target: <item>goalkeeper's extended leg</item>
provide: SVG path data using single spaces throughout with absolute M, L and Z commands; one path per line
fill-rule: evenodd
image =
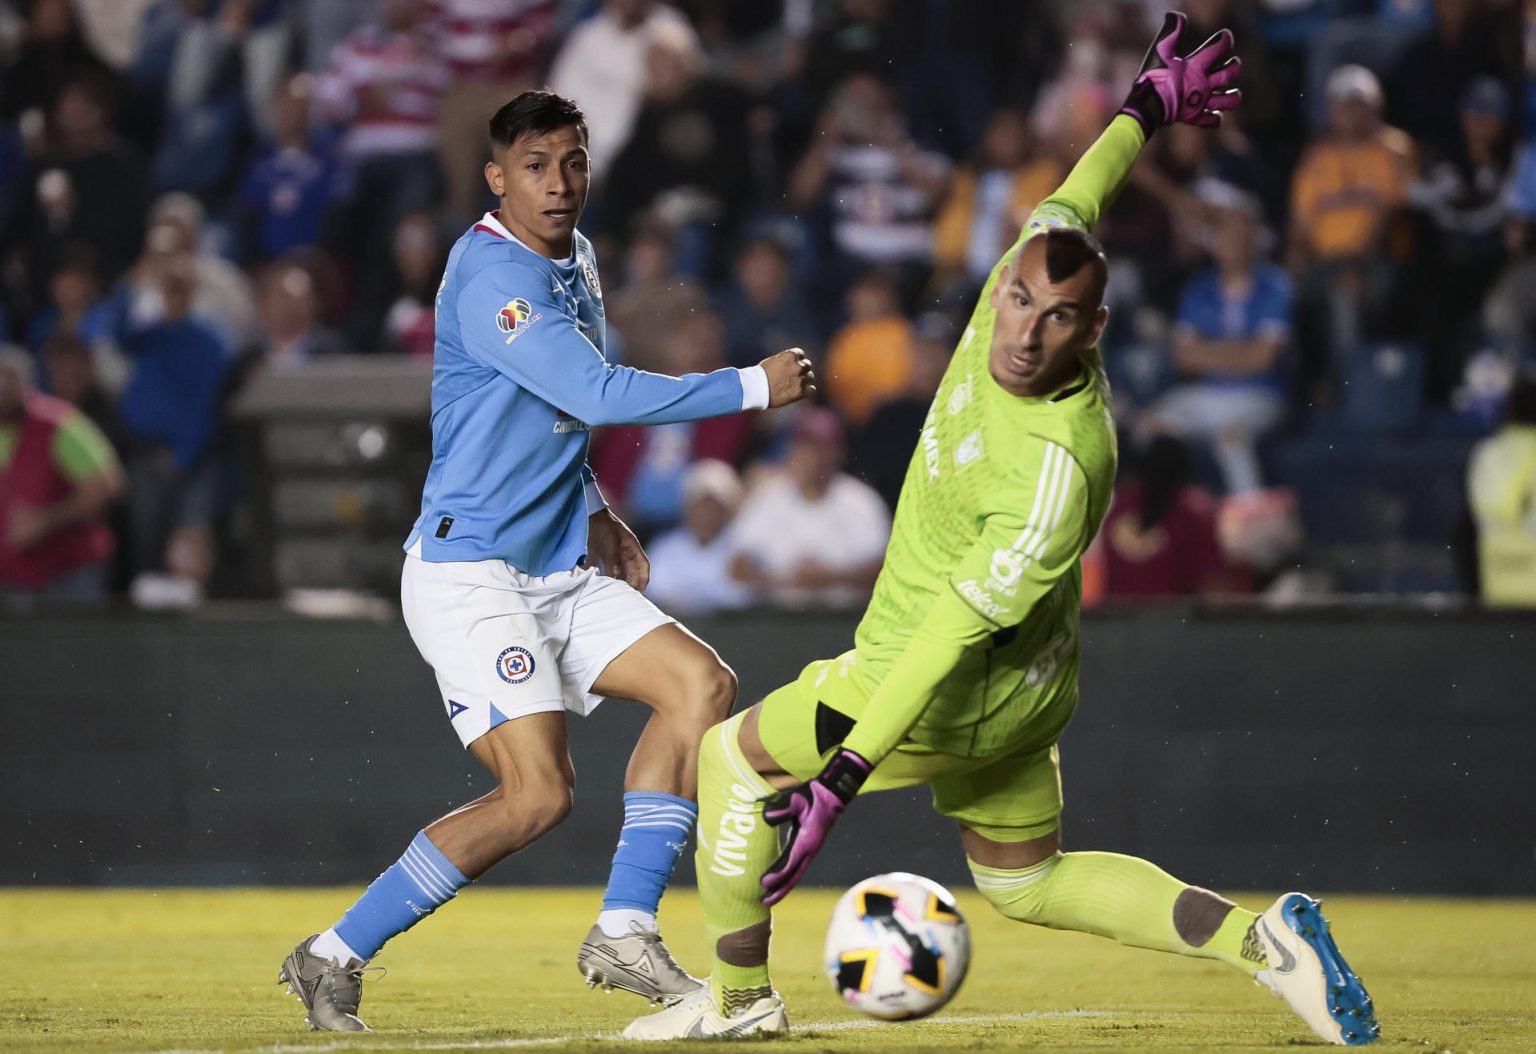
M 665 1011 L 635 1020 L 625 1031 L 626 1038 L 660 1040 L 778 1034 L 789 1029 L 782 1002 L 773 991 L 767 967 L 771 922 L 769 909 L 762 904 L 760 878 L 779 853 L 777 833 L 762 820 L 762 803 L 774 790 L 742 754 L 738 739 L 743 713 L 707 731 L 699 751 L 699 835 L 695 858 L 698 884 L 712 956 L 709 986 Z
M 968 860 L 978 890 L 1006 917 L 1039 925 L 1096 934 L 1125 944 L 1225 962 L 1279 995 L 1321 1038 L 1341 1046 L 1369 1043 L 1380 1035 L 1370 998 L 1334 943 L 1316 901 L 1301 894 L 1287 894 L 1261 915 L 1244 909 L 1210 891 L 1183 883 L 1144 859 L 1103 852 L 1060 853 L 1057 831 L 1026 843 L 997 843 L 968 828 L 964 834 Z M 997 863 L 1034 861 L 1015 867 L 990 866 L 977 861 L 977 856 Z

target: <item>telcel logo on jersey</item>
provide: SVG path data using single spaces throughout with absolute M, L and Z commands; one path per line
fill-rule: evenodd
M 508 334 L 504 342 L 510 345 L 530 327 L 542 318 L 542 313 L 534 314 L 530 303 L 524 298 L 513 298 L 496 314 L 496 322 L 499 329 Z
M 498 657 L 496 663 L 498 675 L 507 683 L 518 684 L 525 682 L 533 675 L 535 668 L 534 658 L 528 650 L 520 646 L 512 646 L 503 650 Z
M 998 620 L 1006 614 L 1006 608 L 997 602 L 993 596 L 983 588 L 974 580 L 968 580 L 958 584 L 957 589 L 972 605 L 978 612 L 991 619 Z

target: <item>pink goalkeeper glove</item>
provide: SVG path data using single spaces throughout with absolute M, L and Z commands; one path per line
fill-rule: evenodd
M 1241 92 L 1232 87 L 1241 71 L 1241 60 L 1230 54 L 1235 42 L 1231 32 L 1223 28 L 1185 58 L 1177 54 L 1187 19 L 1182 13 L 1170 12 L 1147 54 L 1138 76 L 1120 112 L 1136 118 L 1148 138 L 1158 127 L 1179 122 L 1212 129 L 1221 125 L 1221 112 L 1235 108 L 1241 100 Z
M 838 748 L 816 778 L 781 792 L 765 802 L 763 816 L 771 826 L 789 825 L 788 839 L 780 856 L 760 880 L 765 893 L 761 901 L 771 907 L 794 889 L 825 840 L 833 824 L 862 787 L 873 766 L 860 756 L 843 748 Z

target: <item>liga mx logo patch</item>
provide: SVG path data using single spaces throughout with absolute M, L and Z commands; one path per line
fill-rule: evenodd
M 540 320 L 541 314 L 534 314 L 530 302 L 522 298 L 514 298 L 497 312 L 496 321 L 498 328 L 507 335 L 505 343 L 509 345 L 533 324 Z
M 528 650 L 519 646 L 512 646 L 503 650 L 497 658 L 497 670 L 499 677 L 510 684 L 520 684 L 525 682 L 533 675 L 535 668 L 534 658 Z

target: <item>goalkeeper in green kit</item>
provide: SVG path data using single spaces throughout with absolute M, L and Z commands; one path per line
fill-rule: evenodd
M 1213 128 L 1240 99 L 1231 34 L 1224 30 L 1187 55 L 1180 55 L 1184 16 L 1170 13 L 1123 108 L 1058 189 L 1035 210 L 1019 240 L 994 269 L 933 401 L 904 482 L 883 570 L 850 652 L 809 665 L 796 681 L 707 732 L 700 749 L 697 873 L 713 955 L 710 985 L 665 1011 L 635 1020 L 624 1034 L 635 1039 L 769 1035 L 788 1031 L 788 1018 L 767 974 L 771 906 L 793 888 L 853 796 L 926 782 L 938 812 L 955 820 L 979 892 L 1005 916 L 1022 922 L 1099 934 L 1126 944 L 1221 960 L 1282 996 L 1318 1035 L 1337 1044 L 1369 1043 L 1379 1032 L 1368 995 L 1337 950 L 1315 900 L 1293 892 L 1258 915 L 1134 857 L 1060 850 L 1061 783 L 1056 745 L 1078 702 L 1080 564 L 1109 504 L 1116 462 L 1114 421 L 1097 342 L 1104 326 L 1107 262 L 1089 231 L 1123 184 L 1149 135 L 1175 121 Z

